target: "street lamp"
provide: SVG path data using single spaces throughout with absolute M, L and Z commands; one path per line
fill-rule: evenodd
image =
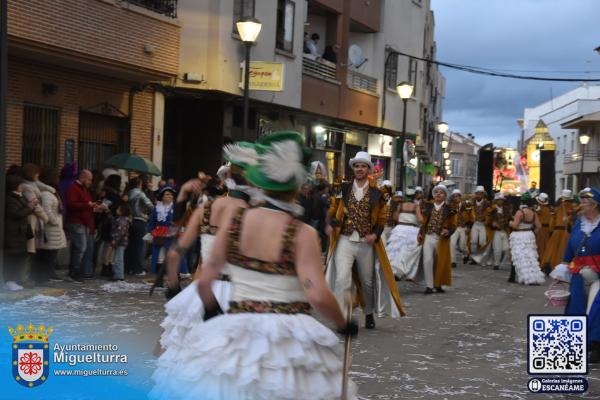
M 439 122 L 437 126 L 438 131 L 443 135 L 444 134 L 448 131 L 448 124 L 445 122 Z
M 401 142 L 402 146 L 404 146 L 406 130 L 407 101 L 412 95 L 414 89 L 413 85 L 407 82 L 400 82 L 396 88 L 399 96 L 403 102 L 403 117 L 401 137 Z M 400 172 L 399 186 L 401 191 L 405 192 L 404 183 L 404 178 L 405 172 L 403 155 L 403 151 L 400 151 L 401 173 Z
M 584 187 L 583 177 L 584 171 L 584 163 L 585 151 L 585 147 L 589 142 L 591 138 L 589 134 L 585 133 L 579 136 L 579 140 L 582 146 L 581 157 L 581 163 L 579 181 L 579 186 L 581 191 Z
M 444 151 L 448 146 L 449 143 L 448 142 L 446 139 L 443 139 L 441 142 L 441 146 Z
M 444 152 L 443 154 L 443 158 L 446 159 L 448 159 L 450 157 L 450 153 L 448 152 Z
M 255 42 L 260 32 L 262 25 L 258 20 L 252 17 L 243 17 L 235 23 L 240 37 L 245 46 L 245 60 L 244 83 L 244 93 L 243 116 L 243 127 L 242 140 L 246 140 L 247 138 L 249 111 L 249 91 L 250 69 L 250 53 L 251 47 Z
M 450 166 L 451 162 L 451 160 L 447 159 L 444 160 L 444 165 L 448 168 Z

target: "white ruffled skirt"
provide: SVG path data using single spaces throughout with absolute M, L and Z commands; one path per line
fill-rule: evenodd
M 509 239 L 512 259 L 516 272 L 517 282 L 523 284 L 545 284 L 545 274 L 540 270 L 535 234 L 531 231 L 516 231 L 511 233 Z
M 417 238 L 420 229 L 414 226 L 404 225 L 397 225 L 392 231 L 386 243 L 386 251 L 390 262 L 395 274 L 404 279 L 414 279 L 417 274 L 419 265 L 422 246 L 418 245 Z
M 218 316 L 204 323 L 195 325 L 189 332 L 183 345 L 170 347 L 158 360 L 158 366 L 152 377 L 155 386 L 148 396 L 153 399 L 242 400 L 292 399 L 296 400 L 339 399 L 341 394 L 343 367 L 340 341 L 334 333 L 309 315 L 300 314 L 294 315 L 244 313 Z M 355 388 L 351 381 L 349 398 L 355 399 Z

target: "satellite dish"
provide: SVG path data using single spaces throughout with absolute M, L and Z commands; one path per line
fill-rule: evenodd
M 362 49 L 358 46 L 358 45 L 354 44 L 348 47 L 348 55 L 349 65 L 353 66 L 357 69 L 369 60 L 364 57 Z

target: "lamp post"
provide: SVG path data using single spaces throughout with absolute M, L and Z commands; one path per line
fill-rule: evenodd
M 6 197 L 5 182 L 6 142 L 6 130 L 7 126 L 6 122 L 7 86 L 7 64 L 8 60 L 7 45 L 7 26 L 8 0 L 0 0 L 0 168 L 0 260 L 0 284 L 4 283 L 3 275 L 4 265 L 4 247 L 5 203 Z
M 414 89 L 413 85 L 407 82 L 400 82 L 396 88 L 399 96 L 403 102 L 403 117 L 401 137 L 401 143 L 402 147 L 400 153 L 401 170 L 399 182 L 399 186 L 401 191 L 405 192 L 404 183 L 405 168 L 404 167 L 404 155 L 403 151 L 405 139 L 406 127 L 407 104 L 407 100 L 411 97 Z
M 245 46 L 245 59 L 244 82 L 244 92 L 243 115 L 243 122 L 242 141 L 247 139 L 249 112 L 249 91 L 250 69 L 250 57 L 251 47 L 255 42 L 260 32 L 262 25 L 258 20 L 252 17 L 243 17 L 235 23 L 240 37 Z
M 441 147 L 443 154 L 442 153 L 443 158 L 446 168 L 443 173 L 444 179 L 448 173 L 448 167 L 450 163 L 449 159 L 449 153 L 446 151 L 450 142 L 445 138 L 445 134 L 448 130 L 448 124 L 442 121 L 437 124 L 437 129 L 441 136 Z
M 584 175 L 584 165 L 585 151 L 585 147 L 589 142 L 591 138 L 587 133 L 585 133 L 579 136 L 579 140 L 582 146 L 581 155 L 581 163 L 579 179 L 579 190 L 582 190 L 584 187 L 583 177 Z

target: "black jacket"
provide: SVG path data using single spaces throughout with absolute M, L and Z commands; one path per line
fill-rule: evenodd
M 28 216 L 33 214 L 33 209 L 30 208 L 25 198 L 14 193 L 15 192 L 9 192 L 6 197 L 6 218 L 4 230 L 5 236 L 5 251 L 8 253 L 25 253 L 27 250 L 27 245 L 28 235 L 33 233 L 28 224 Z

